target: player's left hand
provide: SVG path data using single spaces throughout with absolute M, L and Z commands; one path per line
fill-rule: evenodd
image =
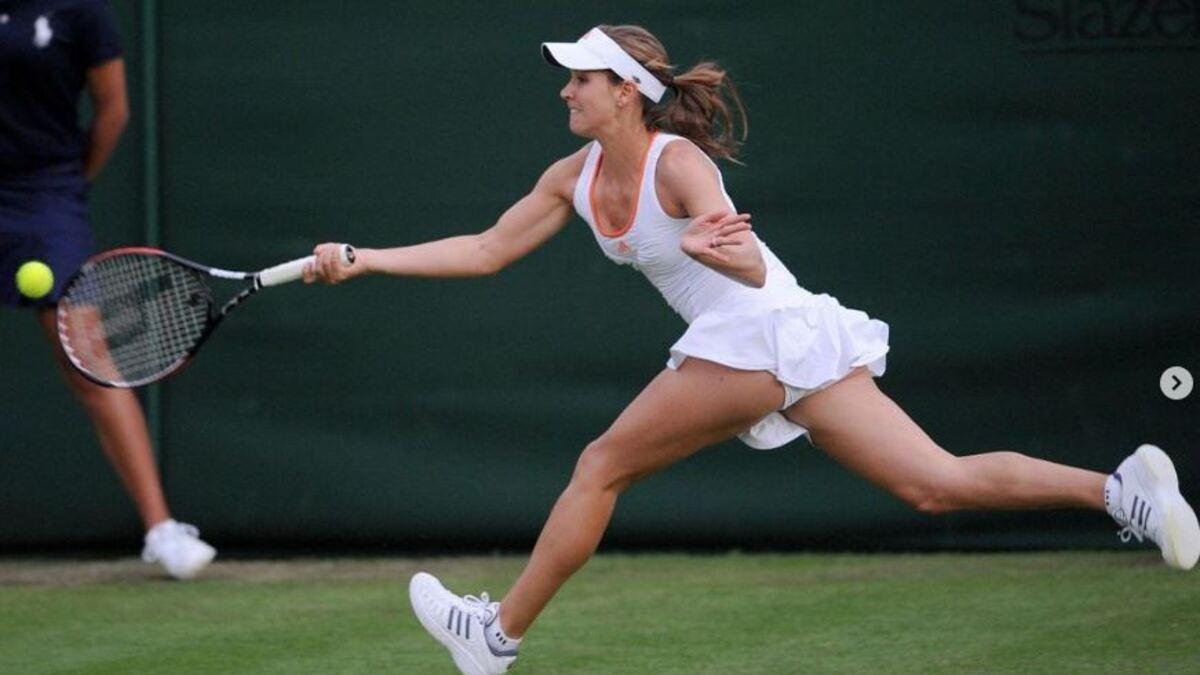
M 750 215 L 725 212 L 715 212 L 693 219 L 683 231 L 680 246 L 687 255 L 702 262 L 729 263 L 731 254 L 736 254 L 739 247 L 744 247 L 751 239 L 742 233 L 751 231 Z

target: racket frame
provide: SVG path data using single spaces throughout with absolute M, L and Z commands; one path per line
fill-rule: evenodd
M 205 265 L 155 247 L 134 246 L 111 249 L 92 256 L 70 277 L 64 287 L 63 297 L 67 296 L 74 283 L 98 263 L 118 256 L 135 254 L 165 258 L 182 266 L 215 278 L 236 281 L 249 279 L 251 283 L 217 309 L 215 304 L 210 305 L 204 328 L 194 343 L 169 366 L 149 376 L 133 380 L 114 382 L 103 379 L 89 371 L 81 364 L 64 338 L 66 307 L 60 301 L 56 311 L 56 327 L 63 350 L 75 370 L 92 382 L 108 388 L 134 388 L 155 382 L 174 374 L 190 361 L 224 318 L 238 305 L 265 287 L 286 283 L 299 279 L 304 268 L 313 262 L 314 256 L 301 258 L 255 272 L 229 270 Z M 341 254 L 343 263 L 352 264 L 356 258 L 351 245 L 343 244 Z

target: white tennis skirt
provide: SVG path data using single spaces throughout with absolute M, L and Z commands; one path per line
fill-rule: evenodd
M 692 322 L 685 333 L 670 349 L 669 368 L 678 369 L 688 357 L 700 358 L 741 370 L 763 370 L 771 372 L 789 392 L 785 408 L 798 398 L 822 389 L 847 376 L 854 369 L 865 365 L 876 378 L 885 372 L 889 330 L 887 323 L 871 318 L 864 312 L 843 307 L 831 296 L 820 294 L 798 298 L 796 304 L 750 313 L 715 311 L 702 314 Z M 745 443 L 755 449 L 770 449 L 779 447 L 805 434 L 807 430 L 785 418 L 780 412 L 772 412 L 738 437 Z

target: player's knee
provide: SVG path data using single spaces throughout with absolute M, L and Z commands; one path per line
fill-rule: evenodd
M 587 486 L 605 490 L 624 490 L 634 479 L 633 473 L 625 462 L 620 459 L 615 445 L 603 436 L 588 444 L 579 457 L 572 480 Z
M 956 509 L 948 499 L 943 495 L 933 490 L 923 489 L 909 497 L 904 498 L 907 503 L 918 512 L 927 515 L 940 515 Z
M 958 460 L 954 459 L 946 463 L 946 465 L 928 473 L 920 479 L 898 487 L 894 492 L 898 497 L 915 510 L 925 515 L 937 515 L 961 509 L 964 504 L 962 482 L 959 476 Z

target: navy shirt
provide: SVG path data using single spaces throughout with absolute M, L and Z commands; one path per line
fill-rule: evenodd
M 28 171 L 79 160 L 84 156 L 87 142 L 80 127 L 78 106 L 88 69 L 120 56 L 122 51 L 113 13 L 105 0 L 0 0 L 0 172 Z

